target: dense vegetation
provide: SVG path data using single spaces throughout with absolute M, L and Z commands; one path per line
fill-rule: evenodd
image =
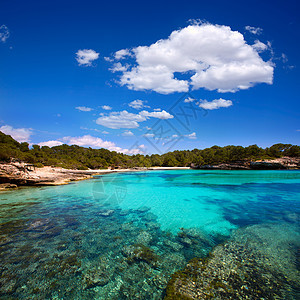
M 27 142 L 20 143 L 16 141 L 10 136 L 5 134 L 0 131 L 0 161 L 8 162 L 12 157 L 38 166 L 58 166 L 66 168 L 85 169 L 89 168 L 94 169 L 113 167 L 140 167 L 163 166 L 169 167 L 176 166 L 190 166 L 192 163 L 196 165 L 227 163 L 237 161 L 267 159 L 278 158 L 283 156 L 296 157 L 300 157 L 300 146 L 288 144 L 276 144 L 270 147 L 264 149 L 254 145 L 246 147 L 232 145 L 223 147 L 215 146 L 201 150 L 197 149 L 191 150 L 175 151 L 160 155 L 156 154 L 150 155 L 143 155 L 139 154 L 130 156 L 105 149 L 95 149 L 82 147 L 74 145 L 63 145 L 50 148 L 46 146 L 41 147 L 38 145 L 34 145 L 30 148 Z

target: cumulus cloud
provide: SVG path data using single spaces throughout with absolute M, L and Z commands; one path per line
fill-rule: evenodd
M 131 56 L 131 52 L 127 49 L 122 49 L 118 51 L 116 51 L 114 56 L 116 60 L 119 60 L 125 58 L 127 56 Z
M 149 46 L 140 46 L 132 49 L 133 57 L 136 61 L 132 64 L 128 63 L 128 69 L 121 72 L 120 80 L 120 84 L 124 85 L 133 90 L 152 90 L 163 94 L 167 94 L 175 92 L 187 92 L 189 88 L 196 89 L 204 88 L 208 90 L 216 90 L 219 92 L 235 92 L 242 89 L 247 89 L 258 83 L 265 83 L 272 84 L 273 80 L 273 67 L 272 63 L 263 61 L 259 54 L 262 44 L 257 52 L 258 43 L 254 47 L 246 43 L 242 34 L 237 31 L 233 31 L 230 27 L 205 23 L 197 23 L 173 32 L 167 39 L 160 40 Z M 177 79 L 175 73 L 182 73 L 185 79 Z
M 106 105 L 101 106 L 102 109 L 107 110 L 111 110 L 112 108 L 113 107 Z
M 135 128 L 139 127 L 139 122 L 147 121 L 146 120 L 146 118 L 138 114 L 136 114 L 130 113 L 125 110 L 124 111 L 118 112 L 112 112 L 108 115 L 104 115 L 100 117 L 96 120 L 96 123 L 103 126 L 114 129 L 127 128 Z
M 73 137 L 64 137 L 63 140 L 69 144 L 72 145 L 76 145 L 85 147 L 102 148 L 109 149 L 107 150 L 119 152 L 127 154 L 135 154 L 142 153 L 142 150 L 138 148 L 130 149 L 126 149 L 119 147 L 113 142 L 109 141 L 105 141 L 98 137 L 96 137 L 89 135 L 83 135 L 85 136 Z
M 190 139 L 196 139 L 197 137 L 195 132 L 192 133 L 184 136 Z
M 175 117 L 164 110 L 160 111 L 149 112 L 144 110 L 144 111 L 139 112 L 141 113 L 139 114 L 146 117 L 152 117 L 160 119 L 171 119 Z
M 125 136 L 134 136 L 134 133 L 131 131 L 127 130 L 123 132 L 122 135 Z
M 76 109 L 80 111 L 87 112 L 91 111 L 94 109 L 87 107 L 83 106 L 79 106 L 74 108 L 76 108 Z
M 142 136 L 147 137 L 152 138 L 150 137 L 155 137 L 155 134 L 151 133 L 147 133 Z
M 0 28 L 0 41 L 4 43 L 9 38 L 10 34 L 10 33 L 6 25 L 1 25 Z
M 55 140 L 50 140 L 52 141 L 48 141 L 39 143 L 37 144 L 42 147 L 42 146 L 46 146 L 50 147 L 59 146 L 63 144 L 61 141 Z
M 148 108 L 150 107 L 144 104 L 145 101 L 141 100 L 135 100 L 131 102 L 128 105 L 131 107 L 135 109 L 141 109 L 145 107 L 149 107 Z
M 249 26 L 245 26 L 245 29 L 251 33 L 255 35 L 258 35 L 262 34 L 263 29 L 258 27 Z
M 142 111 L 138 114 L 130 113 L 128 111 L 124 110 L 125 111 L 116 112 L 112 112 L 108 115 L 101 115 L 96 121 L 97 124 L 100 125 L 110 128 L 114 129 L 127 128 L 135 128 L 139 127 L 139 123 L 145 121 L 149 118 L 170 119 L 174 117 L 172 115 L 165 111 L 155 112 Z
M 78 50 L 76 53 L 76 59 L 79 65 L 87 66 L 91 66 L 93 61 L 97 60 L 99 57 L 99 53 L 91 49 L 85 49 L 81 50 Z
M 123 72 L 127 71 L 128 67 L 128 65 L 123 65 L 120 62 L 114 63 L 112 67 L 113 68 L 108 69 L 114 73 L 117 72 Z
M 196 101 L 194 100 L 197 100 L 190 97 L 186 98 L 186 100 L 185 98 L 184 103 L 190 103 Z
M 30 141 L 30 137 L 32 134 L 32 129 L 28 128 L 12 128 L 14 127 L 7 125 L 5 125 L 0 127 L 0 131 L 1 131 L 6 134 L 11 136 L 13 138 L 19 142 L 28 142 Z
M 232 101 L 231 100 L 227 100 L 220 98 L 221 99 L 216 99 L 210 102 L 206 100 L 201 100 L 197 103 L 199 107 L 200 107 L 207 110 L 213 110 L 221 108 L 226 108 L 233 105 Z
M 254 44 L 252 46 L 257 52 L 261 52 L 267 50 L 268 48 L 268 46 L 260 41 L 259 40 L 255 40 Z

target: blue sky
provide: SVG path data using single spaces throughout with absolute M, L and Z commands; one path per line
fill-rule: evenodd
M 106 148 L 127 153 L 162 153 L 169 150 L 203 148 L 215 145 L 245 145 L 257 144 L 264 147 L 280 142 L 298 144 L 300 140 L 299 61 L 300 28 L 298 14 L 300 5 L 295 1 L 253 1 L 245 3 L 241 1 L 163 1 L 153 1 L 146 3 L 134 1 L 107 3 L 87 0 L 83 1 L 8 1 L 1 4 L 0 15 L 0 129 L 19 140 L 44 145 L 54 145 L 64 143 Z

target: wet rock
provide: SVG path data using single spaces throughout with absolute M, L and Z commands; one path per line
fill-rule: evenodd
M 155 221 L 157 218 L 158 217 L 154 214 L 150 212 L 148 213 L 147 213 L 142 217 L 143 219 L 144 220 L 148 222 Z
M 131 211 L 127 209 L 125 210 L 121 210 L 119 214 L 121 216 L 125 216 L 129 214 L 130 212 Z
M 291 249 L 291 245 L 295 243 L 299 245 L 299 236 L 293 236 L 291 233 L 296 231 L 286 228 L 281 225 L 254 225 L 242 230 L 238 230 L 231 240 L 224 244 L 216 247 L 208 258 L 201 259 L 197 258 L 191 260 L 184 270 L 176 272 L 172 277 L 168 284 L 165 299 L 280 299 L 294 299 L 291 291 L 299 289 L 299 281 L 300 277 L 295 265 L 295 254 Z
M 71 216 L 66 216 L 65 215 L 64 220 L 67 226 L 75 227 L 79 225 L 80 225 L 80 223 L 75 217 Z
M 19 187 L 15 184 L 7 183 L 2 183 L 4 184 L 0 184 L 0 190 L 3 190 L 15 188 Z
M 98 211 L 98 215 L 104 217 L 108 217 L 114 214 L 115 211 L 111 209 L 107 209 L 105 210 L 101 210 L 99 213 Z
M 97 286 L 102 286 L 106 285 L 109 281 L 111 277 L 106 270 L 101 269 L 101 267 L 95 267 L 97 268 L 93 268 L 86 273 L 83 280 L 84 289 L 88 289 L 93 288 Z
M 46 219 L 37 219 L 31 222 L 28 227 L 27 230 L 28 231 L 44 231 L 53 227 L 53 224 L 51 224 L 51 220 L 48 218 L 44 218 Z
M 160 228 L 160 224 L 156 222 L 147 222 L 146 225 L 149 230 L 156 230 Z
M 144 206 L 142 207 L 138 207 L 140 208 L 136 209 L 136 212 L 141 213 L 142 213 L 142 214 L 147 212 L 151 209 L 148 207 Z
M 108 284 L 112 278 L 113 277 L 116 266 L 116 264 L 109 258 L 105 256 L 101 257 L 100 257 L 98 263 L 97 261 L 97 265 L 88 269 L 83 276 L 83 283 L 84 289 L 88 289 L 100 286 L 102 287 Z
M 151 234 L 146 231 L 142 231 L 144 232 L 141 232 L 138 236 L 136 240 L 137 244 L 142 244 L 147 245 L 151 242 L 152 238 Z
M 176 242 L 171 242 L 173 241 L 166 239 L 168 240 L 164 240 L 164 244 L 168 247 L 170 248 L 174 251 L 180 251 L 183 247 L 184 246 Z
M 132 245 L 123 247 L 122 251 L 123 255 L 127 258 L 128 263 L 139 262 L 145 262 L 154 268 L 157 268 L 159 263 L 159 256 L 150 248 L 142 244 L 136 244 Z

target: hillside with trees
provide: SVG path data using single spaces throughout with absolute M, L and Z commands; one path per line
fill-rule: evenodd
M 179 167 L 195 165 L 199 166 L 244 161 L 253 161 L 286 157 L 300 158 L 300 146 L 288 144 L 276 144 L 264 149 L 255 145 L 251 145 L 247 147 L 229 145 L 224 147 L 215 146 L 203 149 L 186 150 L 169 152 L 162 155 L 155 154 L 149 155 L 128 155 L 105 149 L 95 149 L 77 146 L 78 145 L 64 145 L 52 147 L 33 145 L 31 148 L 27 142 L 19 143 L 10 136 L 5 134 L 0 131 L 0 162 L 9 162 L 12 158 L 32 164 L 38 167 L 47 166 L 54 166 L 72 169 L 98 169 L 112 167 L 126 168 L 159 166 L 168 167 L 178 166 Z

